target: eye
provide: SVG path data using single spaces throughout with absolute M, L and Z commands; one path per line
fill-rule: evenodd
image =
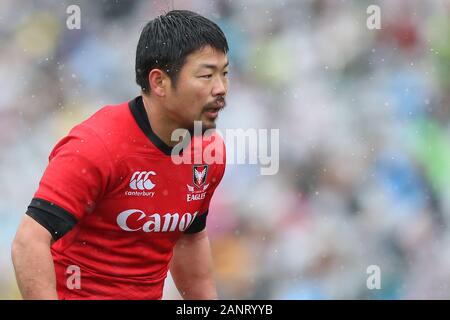
M 212 78 L 212 74 L 208 74 L 208 75 L 199 76 L 202 78 L 208 79 Z
M 223 76 L 226 77 L 227 77 L 228 73 L 228 71 L 224 71 L 226 72 L 223 72 Z

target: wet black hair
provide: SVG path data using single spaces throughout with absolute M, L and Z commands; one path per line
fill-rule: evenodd
M 148 76 L 151 70 L 157 68 L 162 70 L 167 73 L 171 80 L 174 87 L 176 87 L 177 79 L 180 71 L 188 55 L 208 45 L 226 54 L 229 50 L 227 40 L 222 30 L 212 21 L 194 12 L 185 10 L 172 10 L 148 22 L 141 33 L 136 52 L 136 61 L 135 65 L 136 81 L 144 93 L 150 92 Z

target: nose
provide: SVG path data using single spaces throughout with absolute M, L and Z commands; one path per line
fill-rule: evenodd
M 227 91 L 227 85 L 226 80 L 219 78 L 215 81 L 212 91 L 212 95 L 215 96 L 226 95 Z

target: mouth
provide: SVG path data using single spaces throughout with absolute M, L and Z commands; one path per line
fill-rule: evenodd
M 220 100 L 216 102 L 215 102 L 212 107 L 209 107 L 204 110 L 205 115 L 209 118 L 213 119 L 217 118 L 218 115 L 220 111 L 224 108 L 225 104 L 225 102 L 224 100 Z
M 209 108 L 204 111 L 206 112 L 204 112 L 207 117 L 213 119 L 217 118 L 218 114 L 221 109 L 222 108 Z

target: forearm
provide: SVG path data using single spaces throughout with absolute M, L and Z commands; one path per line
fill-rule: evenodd
M 16 275 L 18 286 L 24 299 L 58 299 L 56 288 L 56 280 L 54 266 L 50 248 L 51 242 L 46 239 L 34 239 L 25 232 L 19 231 L 12 245 L 12 259 Z
M 211 255 L 210 243 L 205 230 L 203 234 L 185 235 L 180 239 L 174 249 L 174 254 L 170 266 L 171 273 L 178 290 L 184 299 L 217 299 L 217 292 L 213 274 L 213 263 Z

